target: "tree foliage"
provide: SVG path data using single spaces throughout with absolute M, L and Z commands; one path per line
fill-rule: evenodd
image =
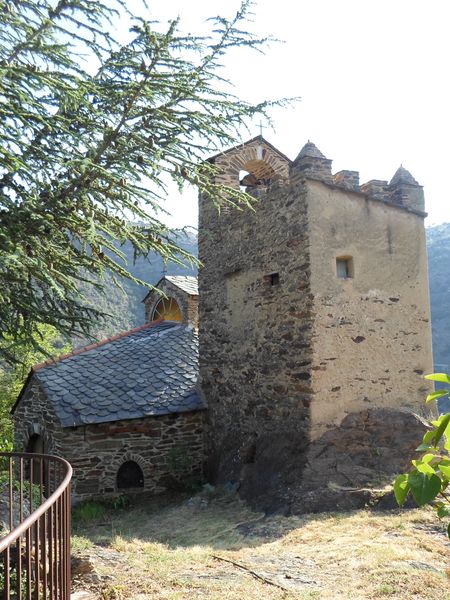
M 190 256 L 175 244 L 157 214 L 168 180 L 175 181 L 181 189 L 187 182 L 195 185 L 219 204 L 223 202 L 247 203 L 246 195 L 212 182 L 213 165 L 204 161 L 206 155 L 236 141 L 240 127 L 256 113 L 264 114 L 269 102 L 253 106 L 230 95 L 220 69 L 222 59 L 230 49 L 243 46 L 259 49 L 267 42 L 243 31 L 252 0 L 245 0 L 233 18 L 214 17 L 209 36 L 181 35 L 176 19 L 164 31 L 158 23 L 128 15 L 133 24 L 129 43 L 119 44 L 113 29 L 126 10 L 126 1 L 68 0 L 0 0 L 0 336 L 13 345 L 2 345 L 1 354 L 12 361 L 14 344 L 24 341 L 37 345 L 39 324 L 49 324 L 65 334 L 87 334 L 91 324 L 102 312 L 86 305 L 78 287 L 83 280 L 99 286 L 98 279 L 107 269 L 115 275 L 129 277 L 120 245 L 130 240 L 136 257 L 155 251 L 168 260 L 191 260 Z
M 0 367 L 0 451 L 12 450 L 12 425 L 10 417 L 10 411 L 28 375 L 32 366 L 51 356 L 61 355 L 70 351 L 70 347 L 62 342 L 59 334 L 54 327 L 47 325 L 39 325 L 35 333 L 40 338 L 34 343 L 25 340 L 15 345 L 14 365 Z M 13 341 L 9 339 L 5 339 L 0 342 L 0 349 L 3 344 L 9 348 Z M 36 346 L 40 347 L 41 351 L 35 350 Z
M 428 431 L 424 435 L 422 442 L 416 450 L 421 453 L 420 458 L 412 460 L 412 468 L 409 473 L 399 475 L 394 482 L 394 492 L 398 504 L 402 506 L 410 493 L 419 507 L 429 503 L 435 508 L 440 518 L 450 517 L 450 496 L 448 489 L 450 482 L 450 413 L 440 415 L 438 419 L 430 422 Z M 450 385 L 450 376 L 444 373 L 436 373 L 425 377 L 431 380 Z M 442 389 L 429 394 L 426 399 L 427 403 L 449 394 L 450 389 Z M 450 538 L 450 523 L 447 528 L 447 533 Z

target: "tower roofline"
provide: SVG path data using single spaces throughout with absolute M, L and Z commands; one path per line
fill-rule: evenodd
M 350 189 L 344 190 L 343 187 L 332 182 L 325 181 L 322 179 L 314 177 L 310 175 L 306 175 L 302 177 L 306 181 L 310 181 L 319 183 L 331 188 L 351 194 L 357 195 L 372 202 L 380 203 L 400 211 L 412 213 L 420 217 L 424 218 L 428 216 L 428 213 L 408 206 L 396 204 L 386 199 L 375 197 L 369 193 L 361 189 Z
M 286 160 L 289 164 L 293 161 L 272 144 L 265 139 L 262 135 L 257 135 L 249 140 L 220 152 L 212 156 L 207 159 L 208 162 L 214 162 L 216 158 L 227 154 L 237 149 L 244 147 L 253 143 L 259 141 L 267 145 L 271 149 L 279 155 L 282 159 Z

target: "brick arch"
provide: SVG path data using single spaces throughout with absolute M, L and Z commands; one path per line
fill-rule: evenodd
M 218 156 L 215 160 L 215 164 L 221 169 L 221 173 L 216 177 L 216 182 L 235 188 L 239 188 L 239 172 L 244 170 L 254 174 L 259 179 L 266 179 L 287 178 L 289 174 L 289 160 L 283 156 L 263 141 L 256 140 L 248 144 L 238 147 Z
M 149 463 L 140 455 L 132 452 L 133 451 L 122 451 L 118 452 L 108 466 L 108 471 L 105 477 L 104 486 L 119 492 L 117 485 L 117 474 L 121 465 L 129 461 L 133 461 L 141 468 L 144 478 L 144 485 L 142 489 L 144 490 L 148 481 L 151 476 Z

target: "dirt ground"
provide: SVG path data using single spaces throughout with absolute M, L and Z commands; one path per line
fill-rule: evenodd
M 216 600 L 309 599 L 388 599 L 450 600 L 450 546 L 444 526 L 430 509 L 381 512 L 361 511 L 296 517 L 266 516 L 253 512 L 234 495 L 216 494 L 169 502 L 165 499 L 142 501 L 127 508 L 97 510 L 95 506 L 75 513 L 73 544 L 74 566 L 74 590 L 87 590 L 102 600 L 166 600 L 203 599 Z

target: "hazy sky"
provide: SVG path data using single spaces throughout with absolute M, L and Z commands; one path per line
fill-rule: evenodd
M 263 135 L 279 149 L 293 159 L 307 140 L 312 140 L 327 157 L 333 159 L 333 173 L 342 169 L 360 170 L 360 183 L 373 179 L 390 179 L 400 164 L 409 170 L 425 190 L 428 225 L 450 221 L 449 192 L 450 87 L 449 83 L 450 37 L 449 32 L 450 2 L 446 0 L 291 0 L 256 0 L 251 29 L 261 35 L 269 34 L 283 40 L 283 44 L 271 44 L 264 55 L 246 50 L 234 51 L 226 63 L 226 73 L 234 82 L 237 94 L 250 101 L 287 96 L 301 96 L 302 100 L 292 108 L 273 110 L 274 131 L 265 129 Z M 206 17 L 221 13 L 230 16 L 240 3 L 234 0 L 150 0 L 151 15 L 162 20 L 180 15 L 183 30 L 197 32 L 203 27 Z M 166 205 L 173 215 L 169 222 L 172 226 L 197 225 L 196 193 L 192 190 L 180 197 L 174 192 Z M 247 137 L 257 135 L 259 131 L 256 121 L 254 128 Z

